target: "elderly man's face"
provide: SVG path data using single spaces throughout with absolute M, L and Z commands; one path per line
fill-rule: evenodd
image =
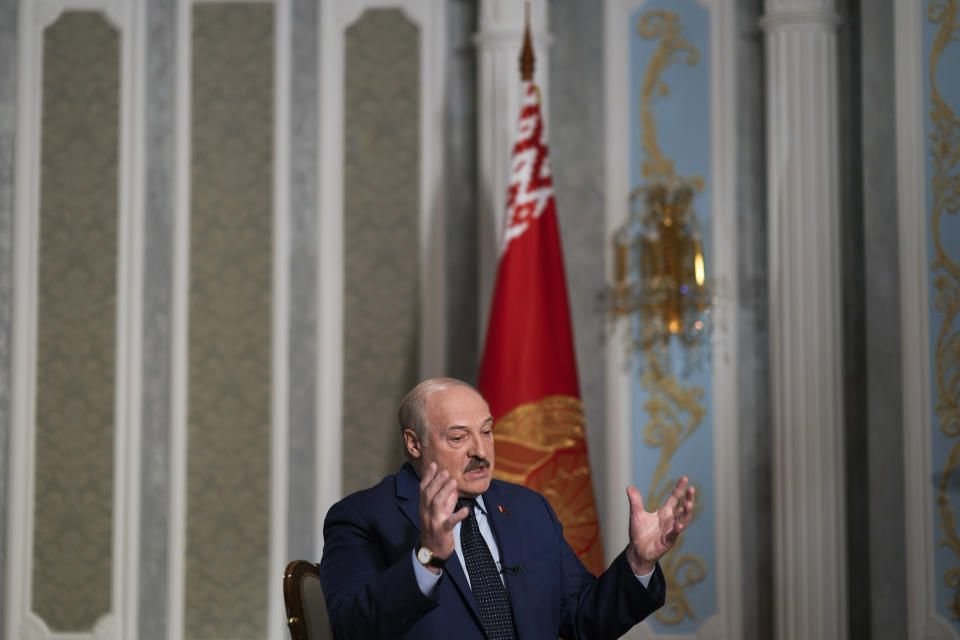
M 432 393 L 427 400 L 424 413 L 427 421 L 427 442 L 420 449 L 423 470 L 432 462 L 436 463 L 439 470 L 447 470 L 451 477 L 456 479 L 458 492 L 461 497 L 471 498 L 486 492 L 492 478 L 494 463 L 493 421 L 488 405 L 479 394 L 469 387 L 458 385 Z

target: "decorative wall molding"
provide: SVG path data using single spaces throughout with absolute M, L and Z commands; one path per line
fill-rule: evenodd
M 107 640 L 135 636 L 138 570 L 139 470 L 141 354 L 137 343 L 141 330 L 142 314 L 143 158 L 136 136 L 142 117 L 143 90 L 136 76 L 144 57 L 143 12 L 141 0 L 24 0 L 19 6 L 18 77 L 14 240 L 13 351 L 10 445 L 9 525 L 6 554 L 7 560 L 5 637 L 38 640 Z M 66 11 L 98 11 L 120 32 L 118 210 L 117 308 L 114 419 L 112 546 L 110 611 L 101 617 L 89 633 L 62 633 L 49 630 L 45 622 L 31 611 L 35 472 L 38 266 L 43 47 L 43 31 Z
M 479 346 L 482 351 L 499 256 L 511 165 L 511 150 L 520 114 L 520 86 L 519 59 L 524 33 L 524 4 L 515 0 L 480 0 L 479 31 L 473 39 L 477 46 L 478 108 L 478 214 Z M 541 88 L 541 96 L 549 96 L 550 65 L 547 0 L 531 0 L 530 5 L 530 28 L 535 54 L 534 82 Z M 542 108 L 548 145 L 550 133 L 549 103 L 544 101 Z
M 287 552 L 289 495 L 288 446 L 290 438 L 289 383 L 291 309 L 293 302 L 291 295 L 291 262 L 290 159 L 291 155 L 290 104 L 292 80 L 291 62 L 292 18 L 291 0 L 276 0 L 275 29 L 275 84 L 273 202 L 274 220 L 273 253 L 272 371 L 273 377 L 272 398 L 271 466 L 270 560 L 265 578 L 268 596 L 267 630 L 269 640 L 280 640 L 287 635 L 285 610 L 281 589 L 276 588 L 278 572 L 282 573 L 290 559 Z
M 738 233 L 736 218 L 736 129 L 735 70 L 736 24 L 733 4 L 720 0 L 697 0 L 710 14 L 709 30 L 711 142 L 710 206 L 711 278 L 720 284 L 715 314 L 712 363 L 713 395 L 714 487 L 724 487 L 716 494 L 716 614 L 702 622 L 693 636 L 669 635 L 680 640 L 742 638 L 742 606 L 738 440 L 739 424 L 737 354 L 737 267 Z M 630 64 L 627 26 L 631 15 L 646 4 L 646 0 L 605 0 L 606 164 L 607 168 L 606 229 L 608 239 L 625 222 L 628 210 L 627 197 L 631 189 L 629 170 L 630 121 L 637 116 L 631 111 L 628 78 Z M 605 483 L 609 516 L 603 524 L 604 546 L 610 561 L 627 543 L 628 502 L 624 499 L 625 486 L 632 483 L 632 452 L 630 369 L 624 348 L 626 323 L 620 322 L 607 337 L 607 404 L 608 436 L 605 457 L 608 462 Z M 627 637 L 646 640 L 659 637 L 647 623 L 636 626 Z M 607 242 L 607 268 L 614 262 Z
M 920 4 L 907 0 L 896 0 L 895 5 L 895 49 L 896 123 L 898 191 L 901 316 L 903 364 L 903 402 L 906 557 L 906 586 L 909 636 L 931 640 L 954 640 L 960 636 L 949 622 L 936 612 L 935 584 L 939 580 L 934 567 L 933 496 L 931 479 L 935 473 L 931 465 L 931 397 L 928 275 L 929 271 L 925 161 L 925 126 L 923 77 L 929 70 L 923 55 L 922 21 L 925 11 Z
M 286 562 L 288 495 L 289 479 L 286 472 L 289 433 L 288 390 L 289 368 L 290 267 L 289 160 L 290 155 L 289 102 L 291 77 L 290 66 L 290 0 L 227 0 L 236 4 L 274 4 L 274 66 L 273 213 L 271 341 L 271 369 L 270 518 L 268 571 L 263 577 L 268 596 L 266 618 L 268 640 L 280 640 L 285 634 L 282 595 L 277 585 Z M 185 614 L 186 540 L 188 349 L 189 319 L 191 145 L 192 13 L 195 5 L 224 0 L 177 0 L 177 45 L 175 153 L 175 210 L 173 218 L 173 251 L 171 359 L 171 414 L 170 491 L 167 638 L 178 640 L 183 637 Z
M 44 640 L 51 638 L 58 640 L 83 640 L 87 638 L 94 640 L 111 640 L 124 637 L 137 637 L 118 635 L 116 627 L 116 616 L 108 614 L 100 618 L 93 627 L 91 634 L 68 634 L 52 632 L 41 618 L 30 612 L 24 618 L 21 628 L 19 640 Z
M 836 21 L 830 15 L 833 3 L 814 0 L 768 1 L 763 21 L 767 55 L 767 100 L 768 188 L 771 355 L 773 395 L 773 525 L 775 637 L 781 640 L 815 637 L 846 638 L 848 633 L 846 557 L 841 336 L 838 161 L 837 134 L 838 111 L 837 86 Z M 822 532 L 831 531 L 830 544 L 823 545 Z
M 132 223 L 127 234 L 121 236 L 121 247 L 128 247 L 129 258 L 121 260 L 119 284 L 132 292 L 124 306 L 129 309 L 130 325 L 126 330 L 128 345 L 126 352 L 117 352 L 125 370 L 118 372 L 126 382 L 128 405 L 122 415 L 127 426 L 125 448 L 117 453 L 127 467 L 125 477 L 116 476 L 115 486 L 125 491 L 127 508 L 123 517 L 116 515 L 114 539 L 123 543 L 128 564 L 117 584 L 123 595 L 122 612 L 115 633 L 121 638 L 136 638 L 138 634 L 140 581 L 140 533 L 142 502 L 141 481 L 142 473 L 143 395 L 144 359 L 143 353 L 144 333 L 145 264 L 144 247 L 146 240 L 146 122 L 147 12 L 142 0 L 131 2 L 130 32 L 134 37 L 124 38 L 123 46 L 131 49 L 130 60 L 123 63 L 123 68 L 131 70 L 123 76 L 124 92 L 130 92 L 131 117 L 121 120 L 124 131 L 121 139 L 128 161 L 125 167 L 121 155 L 121 178 L 127 171 L 130 176 L 128 193 L 121 187 L 121 203 L 128 203 Z M 107 640 L 110 636 L 98 626 L 95 630 L 95 640 Z
M 367 9 L 398 8 L 420 28 L 420 118 L 420 187 L 421 377 L 442 375 L 446 361 L 443 145 L 441 123 L 444 118 L 444 81 L 446 65 L 446 8 L 443 0 L 332 0 L 322 4 L 319 14 L 321 40 L 320 88 L 320 141 L 318 145 L 320 179 L 318 356 L 317 395 L 318 399 L 316 453 L 318 493 L 316 507 L 317 557 L 322 556 L 322 525 L 327 509 L 341 497 L 343 361 L 343 176 L 344 143 L 343 139 L 344 33 Z
M 169 489 L 170 503 L 168 538 L 167 603 L 168 611 L 166 631 L 168 640 L 178 640 L 183 631 L 185 587 L 186 507 L 186 442 L 187 438 L 188 320 L 190 173 L 191 35 L 193 3 L 189 0 L 178 0 L 176 12 L 176 71 L 175 75 L 176 97 L 175 114 L 174 211 L 172 223 L 172 257 L 173 271 L 171 283 L 171 384 Z

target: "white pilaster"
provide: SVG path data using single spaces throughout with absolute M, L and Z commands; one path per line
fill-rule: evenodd
M 481 349 L 488 321 L 489 305 L 496 272 L 511 162 L 510 154 L 512 141 L 519 117 L 520 91 L 519 61 L 524 31 L 524 3 L 517 0 L 480 0 L 479 30 L 475 37 L 478 63 L 478 219 L 479 301 Z M 539 86 L 544 100 L 542 106 L 545 121 L 549 123 L 547 103 L 549 70 L 548 49 L 547 0 L 530 0 L 530 28 L 535 54 L 534 80 Z M 549 140 L 550 129 L 548 125 L 545 130 Z
M 937 538 L 935 519 L 935 484 L 929 480 L 940 476 L 932 464 L 932 443 L 930 329 L 930 258 L 927 245 L 928 219 L 926 188 L 931 176 L 925 175 L 924 76 L 928 71 L 923 54 L 923 7 L 909 0 L 894 0 L 897 146 L 897 187 L 899 210 L 899 251 L 903 368 L 902 372 L 906 545 L 904 551 L 906 559 L 905 592 L 907 600 L 909 637 L 930 640 L 957 640 L 960 636 L 949 620 L 937 612 L 936 586 L 944 576 L 938 573 L 934 558 Z
M 841 338 L 837 121 L 837 18 L 833 0 L 767 0 L 762 25 L 766 34 L 768 181 L 771 360 L 773 403 L 773 525 L 775 637 L 779 640 L 848 637 L 847 608 Z

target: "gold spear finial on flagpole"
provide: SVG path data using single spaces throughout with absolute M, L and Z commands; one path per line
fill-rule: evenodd
M 528 82 L 532 81 L 535 61 L 534 54 L 530 32 L 530 0 L 525 1 L 525 20 L 523 44 L 519 61 L 520 65 L 521 78 L 523 82 Z

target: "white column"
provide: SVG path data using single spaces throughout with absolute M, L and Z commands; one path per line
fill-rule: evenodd
M 775 637 L 779 640 L 847 637 L 847 599 L 841 338 L 837 119 L 837 18 L 833 0 L 766 0 L 766 14 L 761 23 L 765 32 L 767 96 L 770 335 L 773 404 L 772 471 Z
M 511 166 L 510 157 L 511 146 L 519 116 L 520 73 L 519 62 L 524 30 L 524 3 L 517 0 L 480 0 L 479 30 L 475 37 L 478 62 L 478 223 L 479 301 L 481 348 L 488 320 L 489 307 L 499 254 L 499 246 L 506 201 L 506 193 Z M 548 61 L 547 0 L 530 0 L 530 27 L 535 53 L 534 81 L 539 85 L 543 99 L 542 107 L 545 121 L 549 122 L 547 104 L 549 69 Z M 549 142 L 549 125 L 546 130 Z

